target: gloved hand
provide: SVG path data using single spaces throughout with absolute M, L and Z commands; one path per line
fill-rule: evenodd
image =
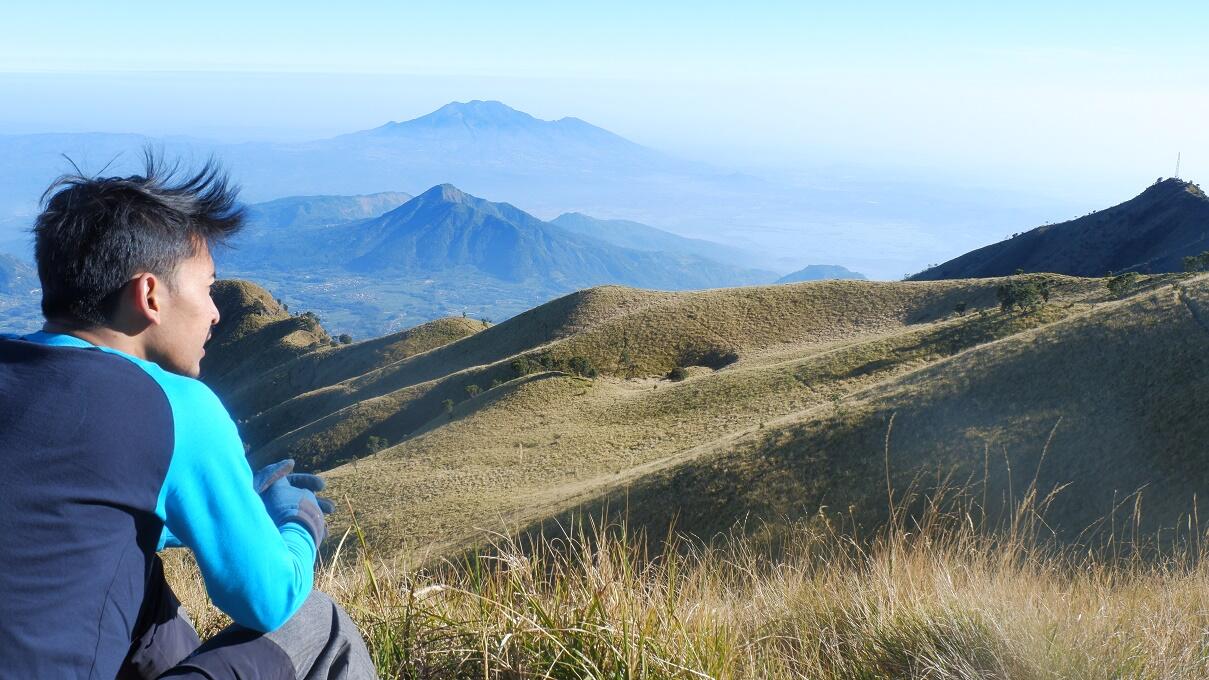
M 291 485 L 287 477 L 279 477 L 260 495 L 273 522 L 279 527 L 286 522 L 297 522 L 309 531 L 317 547 L 326 536 L 326 524 L 318 500 L 313 491 Z
M 253 485 L 258 494 L 263 494 L 274 482 L 283 477 L 287 479 L 292 486 L 301 489 L 307 489 L 317 494 L 325 488 L 325 482 L 316 475 L 305 473 L 292 473 L 296 462 L 292 459 L 285 459 L 266 466 L 254 473 Z M 335 506 L 329 499 L 316 496 L 318 506 L 325 515 L 333 513 Z
M 295 464 L 294 459 L 285 459 L 268 465 L 255 472 L 253 478 L 253 487 L 258 494 L 263 494 L 276 480 L 288 475 L 293 471 Z

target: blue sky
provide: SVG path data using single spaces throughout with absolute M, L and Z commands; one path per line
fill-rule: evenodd
M 568 2 L 348 3 L 220 1 L 205 3 L 4 3 L 0 34 L 0 132 L 105 130 L 197 135 L 229 139 L 318 137 L 415 117 L 452 100 L 497 99 L 543 118 L 578 116 L 645 144 L 722 164 L 781 168 L 844 164 L 926 176 L 976 179 L 983 184 L 1086 196 L 1087 200 L 1123 199 L 1157 176 L 1172 174 L 1176 152 L 1184 153 L 1184 177 L 1209 180 L 1209 50 L 1204 39 L 1209 3 L 1177 2 L 1147 8 L 1138 3 L 835 2 L 616 2 L 592 6 Z

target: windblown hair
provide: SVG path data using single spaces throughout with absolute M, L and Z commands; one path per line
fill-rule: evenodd
M 243 226 L 244 210 L 237 202 L 238 190 L 212 158 L 195 172 L 182 172 L 179 164 L 168 165 L 150 148 L 144 152 L 144 174 L 127 177 L 89 177 L 79 171 L 56 179 L 41 197 L 44 208 L 33 225 L 37 266 L 42 288 L 42 313 L 47 319 L 78 326 L 101 326 L 112 322 L 121 289 L 139 273 L 153 273 L 172 285 L 177 266 L 184 260 L 229 239 Z

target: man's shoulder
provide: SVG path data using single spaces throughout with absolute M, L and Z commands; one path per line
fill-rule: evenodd
M 97 346 L 60 335 L 37 334 L 28 337 L 0 336 L 0 341 L 6 349 L 2 351 L 14 361 L 37 362 L 70 363 L 87 366 L 87 371 L 72 370 L 73 377 L 80 380 L 101 379 L 109 383 L 123 383 L 128 386 L 150 379 L 154 386 L 145 385 L 159 391 L 166 397 L 175 420 L 211 420 L 215 418 L 229 418 L 228 413 L 215 393 L 200 380 L 168 371 L 155 363 L 108 347 Z
M 175 418 L 182 419 L 207 421 L 216 418 L 229 418 L 229 414 L 218 397 L 208 385 L 197 379 L 168 371 L 153 362 L 119 353 L 112 352 L 119 355 L 138 366 L 158 384 L 168 398 Z M 102 351 L 111 352 L 104 347 Z
M 94 392 L 108 386 L 118 389 L 138 384 L 147 389 L 156 390 L 154 378 L 149 381 L 147 372 L 135 364 L 96 350 L 69 346 L 54 346 L 15 336 L 5 335 L 0 337 L 0 360 L 10 377 L 22 376 L 31 381 L 52 381 L 61 387 L 69 383 Z M 57 380 L 61 377 L 70 381 Z

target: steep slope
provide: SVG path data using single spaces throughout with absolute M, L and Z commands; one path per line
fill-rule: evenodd
M 215 284 L 213 294 L 221 319 L 206 349 L 202 364 L 203 379 L 222 396 L 228 407 L 241 418 L 302 392 L 313 390 L 348 379 L 466 337 L 489 325 L 481 321 L 464 318 L 441 319 L 401 332 L 357 343 L 344 344 L 332 339 L 314 314 L 307 311 L 293 316 L 265 289 L 249 281 L 223 280 Z
M 1209 199 L 1197 185 L 1176 179 L 1168 179 L 1159 182 L 1125 203 L 1070 221 L 1036 228 L 999 243 L 983 247 L 910 277 L 912 281 L 1009 275 L 1018 270 L 1029 272 L 1053 272 L 1079 276 L 1103 276 L 1113 272 L 1135 271 L 1146 273 L 1182 271 L 1182 259 L 1209 250 Z
M 224 280 L 215 283 L 211 293 L 220 312 L 220 322 L 214 329 L 201 365 L 203 379 L 222 396 L 243 381 L 254 380 L 263 372 L 290 359 L 334 342 L 312 314 L 291 315 L 269 292 L 257 285 L 246 281 Z
M 835 265 L 807 265 L 809 266 L 778 279 L 775 283 L 789 283 L 805 281 L 835 279 L 866 279 L 863 274 L 849 270 L 843 266 Z
M 330 386 L 464 338 L 490 326 L 484 322 L 460 317 L 450 317 L 429 322 L 407 330 L 354 344 L 321 347 L 270 368 L 254 378 L 229 386 L 226 393 L 228 406 L 242 413 L 256 414 L 300 394 Z

